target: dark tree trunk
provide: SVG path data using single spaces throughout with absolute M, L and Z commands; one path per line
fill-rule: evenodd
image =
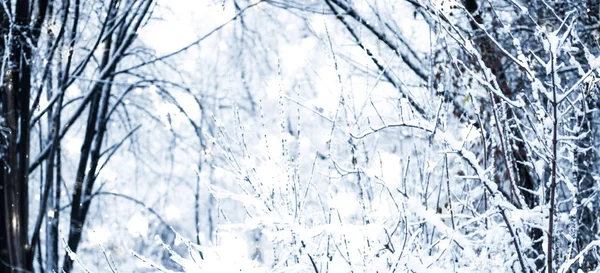
M 29 0 L 16 1 L 14 13 L 14 25 L 9 25 L 8 20 L 2 18 L 2 31 L 3 36 L 8 34 L 9 45 L 0 45 L 1 48 L 10 50 L 8 60 L 3 60 L 4 71 L 2 71 L 4 79 L 0 98 L 3 133 L 2 139 L 3 151 L 0 169 L 1 173 L 0 178 L 0 202 L 2 206 L 2 225 L 2 248 L 1 255 L 3 272 L 18 272 L 22 270 L 33 271 L 33 255 L 32 248 L 28 244 L 28 189 L 29 145 L 29 121 L 30 111 L 29 106 L 31 73 L 29 63 L 31 56 L 31 49 L 26 40 L 29 23 Z M 6 12 L 2 10 L 2 16 L 6 16 Z M 11 7 L 8 2 L 6 6 Z
M 499 134 L 505 134 L 502 141 L 507 141 L 500 147 L 493 147 L 497 152 L 491 154 L 502 154 L 495 160 L 496 170 L 504 170 L 504 175 L 495 176 L 501 179 L 496 182 L 505 181 L 514 182 L 515 185 L 509 185 L 512 201 L 522 207 L 533 208 L 539 204 L 539 199 L 534 193 L 537 189 L 539 185 L 532 174 L 533 170 L 524 163 L 531 162 L 527 154 L 527 150 L 522 133 L 515 127 L 511 127 L 511 130 L 504 130 L 504 124 L 518 117 L 520 113 L 514 112 L 514 110 L 508 109 L 503 113 L 507 119 L 496 121 L 498 128 Z M 486 35 L 479 34 L 479 38 L 475 39 L 477 45 L 484 63 L 490 69 L 498 84 L 499 89 L 507 98 L 515 98 L 515 93 L 509 84 L 511 81 L 509 75 L 512 71 L 506 71 L 510 68 L 502 62 L 505 57 Z M 464 0 L 464 5 L 471 14 L 475 22 L 471 21 L 471 26 L 474 32 L 479 32 L 479 26 L 483 21 L 484 12 L 476 0 Z M 542 239 L 543 233 L 541 229 L 537 228 L 530 228 L 529 235 L 533 241 L 533 248 L 538 254 L 532 255 L 532 258 L 537 258 L 539 253 L 543 253 Z M 535 263 L 538 270 L 542 269 L 544 265 L 544 261 L 540 259 L 535 259 Z M 501 102 L 495 95 L 491 98 L 496 104 Z M 522 200 L 525 204 L 521 204 L 519 196 L 522 196 Z M 495 116 L 494 115 L 483 115 L 484 117 Z M 496 111 L 493 109 L 487 109 L 487 111 Z

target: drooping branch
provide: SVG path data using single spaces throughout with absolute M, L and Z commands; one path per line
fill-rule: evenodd
M 378 69 L 388 81 L 391 84 L 399 91 L 403 98 L 407 99 L 408 102 L 414 110 L 427 120 L 429 119 L 429 115 L 425 109 L 412 97 L 408 91 L 404 88 L 402 83 L 398 83 L 396 79 L 395 80 L 385 66 L 383 66 L 366 46 L 364 46 L 361 40 L 354 30 L 350 25 L 345 19 L 343 15 L 339 13 L 335 7 L 331 4 L 330 0 L 326 0 L 327 4 L 336 17 L 345 27 L 357 43 L 361 49 L 363 49 L 377 67 Z
M 367 29 L 395 53 L 400 57 L 415 74 L 425 81 L 427 81 L 430 73 L 424 69 L 420 61 L 412 55 L 408 49 L 409 45 L 399 33 L 395 33 L 395 38 L 399 40 L 399 44 L 396 43 L 385 34 L 367 21 L 354 9 L 349 5 L 342 1 L 338 0 L 326 0 L 327 4 L 333 3 L 344 11 L 349 16 L 353 18 Z M 336 14 L 339 14 L 335 11 Z

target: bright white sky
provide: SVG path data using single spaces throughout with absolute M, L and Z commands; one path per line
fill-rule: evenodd
M 158 0 L 158 6 L 155 10 L 155 18 L 163 18 L 160 20 L 154 19 L 149 26 L 142 29 L 139 36 L 141 40 L 149 45 L 157 51 L 160 55 L 169 53 L 177 50 L 187 45 L 201 37 L 217 26 L 232 18 L 236 14 L 229 8 L 223 9 L 222 4 L 211 3 L 212 1 L 169 0 Z

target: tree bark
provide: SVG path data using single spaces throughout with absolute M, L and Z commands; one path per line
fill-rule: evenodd
M 29 145 L 29 120 L 30 112 L 29 105 L 31 72 L 29 62 L 31 55 L 31 49 L 26 40 L 29 23 L 29 1 L 23 0 L 15 3 L 14 15 L 14 24 L 10 24 L 6 17 L 6 11 L 2 9 L 2 34 L 8 37 L 8 45 L 0 45 L 4 49 L 9 50 L 8 59 L 3 61 L 3 82 L 0 99 L 3 131 L 2 142 L 2 159 L 0 163 L 0 204 L 2 204 L 1 225 L 2 238 L 0 241 L 4 247 L 0 252 L 3 272 L 33 271 L 33 255 L 32 248 L 28 244 L 28 189 Z M 6 3 L 5 7 L 10 7 L 10 3 Z

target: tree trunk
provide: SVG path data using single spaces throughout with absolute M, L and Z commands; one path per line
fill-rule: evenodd
M 28 244 L 28 188 L 29 146 L 29 121 L 30 111 L 29 106 L 31 73 L 29 63 L 31 55 L 31 48 L 25 40 L 28 34 L 24 31 L 29 25 L 29 0 L 16 1 L 14 13 L 14 25 L 10 25 L 6 19 L 2 17 L 2 36 L 7 35 L 9 45 L 0 45 L 3 50 L 9 50 L 8 59 L 3 61 L 3 82 L 0 100 L 3 131 L 2 140 L 2 157 L 0 169 L 0 202 L 2 206 L 2 212 L 0 216 L 3 222 L 0 226 L 2 234 L 1 244 L 4 248 L 0 252 L 3 272 L 9 272 L 32 271 L 32 249 Z M 6 11 L 2 10 L 2 16 L 6 16 Z M 11 7 L 10 2 L 5 5 Z

